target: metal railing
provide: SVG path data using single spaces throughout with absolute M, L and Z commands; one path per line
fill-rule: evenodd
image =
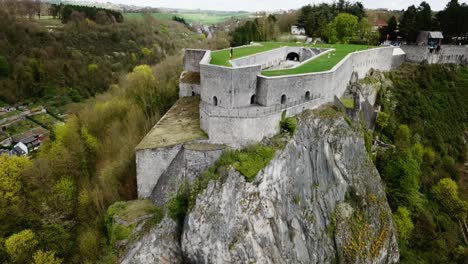
M 277 113 L 290 108 L 300 107 L 312 105 L 315 106 L 320 100 L 322 98 L 321 95 L 311 95 L 310 99 L 302 98 L 302 99 L 275 105 L 271 106 L 264 106 L 256 105 L 243 108 L 238 108 L 228 109 L 212 105 L 205 102 L 201 102 L 200 109 L 210 116 L 227 117 L 253 118 L 257 117 L 266 116 L 275 113 Z

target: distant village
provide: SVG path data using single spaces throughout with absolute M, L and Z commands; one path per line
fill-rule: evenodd
M 57 124 L 62 124 L 61 118 L 50 113 L 42 106 L 31 108 L 21 105 L 4 105 L 0 107 L 0 154 L 6 154 L 10 156 L 26 156 L 31 155 L 37 151 L 49 136 L 51 129 Z

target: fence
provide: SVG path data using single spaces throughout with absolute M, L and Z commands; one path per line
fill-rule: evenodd
M 322 98 L 321 95 L 311 95 L 311 99 L 303 98 L 303 99 L 276 105 L 270 106 L 254 106 L 243 108 L 228 109 L 214 106 L 209 104 L 205 102 L 201 102 L 200 109 L 210 116 L 227 117 L 252 118 L 265 116 L 285 110 L 289 108 L 295 107 L 299 107 L 311 105 L 315 105 Z

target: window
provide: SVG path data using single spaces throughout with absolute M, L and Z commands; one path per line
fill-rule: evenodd
M 286 95 L 283 94 L 281 97 L 281 104 L 285 104 L 286 102 Z
M 255 94 L 251 96 L 250 104 L 256 104 L 256 95 Z
M 218 100 L 216 96 L 214 96 L 213 99 L 213 105 L 216 106 L 218 105 Z
M 308 90 L 305 94 L 305 98 L 307 101 L 310 100 L 310 93 Z

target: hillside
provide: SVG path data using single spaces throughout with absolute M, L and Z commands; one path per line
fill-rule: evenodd
M 376 149 L 376 165 L 386 185 L 387 197 L 399 230 L 399 246 L 401 253 L 401 263 L 465 263 L 468 259 L 468 251 L 465 245 L 468 232 L 464 226 L 468 215 L 468 206 L 466 188 L 466 168 L 467 148 L 466 141 L 468 94 L 468 68 L 463 66 L 449 65 L 415 65 L 407 64 L 387 74 L 384 78 L 371 78 L 364 81 L 367 85 L 377 88 L 381 87 L 377 101 L 382 107 L 383 112 L 378 117 L 376 134 L 384 143 L 394 145 L 393 148 Z
M 53 106 L 63 106 L 70 102 L 78 102 L 107 90 L 110 84 L 117 82 L 121 73 L 126 73 L 138 64 L 156 64 L 166 57 L 177 53 L 185 46 L 196 44 L 198 36 L 179 23 L 168 20 L 158 21 L 150 19 L 144 20 L 100 25 L 88 20 L 73 22 L 67 24 L 55 23 L 53 19 L 29 20 L 11 16 L 4 12 L 0 11 L 1 16 L 0 25 L 2 29 L 0 36 L 0 61 L 6 70 L 0 73 L 0 99 L 9 103 L 15 103 L 28 99 L 28 101 L 42 100 Z

